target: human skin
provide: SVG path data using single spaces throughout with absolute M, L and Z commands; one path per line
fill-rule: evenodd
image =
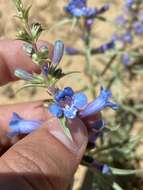
M 44 124 L 37 130 L 18 141 L 1 155 L 0 160 L 0 189 L 5 190 L 66 190 L 71 181 L 76 170 L 85 151 L 87 143 L 87 131 L 85 126 L 81 120 L 77 118 L 68 124 L 72 134 L 73 142 L 70 141 L 64 134 L 57 118 L 55 118 L 49 113 L 47 109 L 42 106 L 42 101 L 22 103 L 11 105 L 0 105 L 0 139 L 1 147 L 7 141 L 3 139 L 5 133 L 10 130 L 8 124 L 12 116 L 13 111 L 18 113 L 18 114 L 26 119 L 37 119 L 42 120 Z M 28 56 L 21 50 L 22 43 L 21 41 L 5 40 L 0 40 L 0 86 L 4 85 L 12 81 L 16 81 L 17 79 L 14 75 L 14 70 L 17 68 L 25 69 L 27 71 L 32 72 L 30 71 L 38 72 L 38 68 L 33 64 Z M 48 44 L 51 56 L 52 54 L 52 46 Z M 45 42 L 40 42 L 40 44 L 45 44 Z

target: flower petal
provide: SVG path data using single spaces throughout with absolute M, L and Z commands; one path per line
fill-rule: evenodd
M 28 120 L 21 118 L 18 114 L 14 112 L 11 120 L 9 124 L 9 126 L 11 130 L 8 134 L 8 137 L 11 137 L 15 135 L 22 134 L 26 134 L 30 133 L 35 130 L 41 126 L 42 122 L 38 120 Z
M 70 96 L 71 98 L 74 94 L 74 92 L 71 87 L 66 87 L 65 89 L 64 87 L 64 92 L 65 96 Z
M 74 94 L 73 99 L 73 105 L 78 109 L 82 109 L 86 106 L 88 101 L 87 96 L 83 93 L 79 92 L 79 93 Z
M 63 115 L 63 111 L 61 107 L 57 104 L 53 104 L 49 105 L 48 109 L 53 115 L 57 117 L 61 117 Z
M 76 109 L 73 105 L 70 107 L 64 108 L 64 114 L 66 118 L 73 119 L 76 117 L 78 109 L 77 111 L 77 107 Z
M 82 118 L 84 117 L 88 117 L 86 116 L 92 115 L 96 113 L 101 111 L 102 110 L 107 107 L 111 107 L 111 108 L 116 110 L 116 108 L 117 110 L 119 106 L 115 103 L 109 102 L 109 100 L 112 96 L 112 93 L 108 90 L 107 90 L 102 87 L 101 88 L 100 95 L 93 101 L 88 105 L 87 106 L 84 110 L 79 113 L 79 114 Z

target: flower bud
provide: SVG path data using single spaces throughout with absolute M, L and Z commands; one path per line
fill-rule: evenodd
M 31 74 L 24 70 L 20 69 L 16 69 L 15 72 L 15 76 L 21 79 L 28 81 L 28 80 L 32 80 L 33 78 L 32 74 Z
M 25 43 L 27 44 L 23 44 L 23 47 L 22 47 L 25 52 L 30 56 L 34 53 L 34 50 L 31 44 Z
M 47 46 L 41 46 L 39 50 L 40 56 L 45 59 L 49 57 L 48 56 L 49 50 Z
M 55 42 L 53 55 L 52 62 L 54 65 L 58 65 L 62 58 L 64 51 L 64 43 L 60 40 L 58 40 Z

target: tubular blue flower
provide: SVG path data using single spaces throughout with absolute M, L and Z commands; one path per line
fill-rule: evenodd
M 65 90 L 58 90 L 55 95 L 55 103 L 51 104 L 48 108 L 49 110 L 54 116 L 59 117 L 65 116 L 67 118 L 71 119 L 75 118 L 79 110 L 83 109 L 87 104 L 87 99 L 86 95 L 80 92 L 78 93 L 74 93 L 72 89 L 73 88 L 67 87 L 63 89 Z
M 104 44 L 97 48 L 93 48 L 91 51 L 92 54 L 101 53 L 103 53 L 109 50 L 114 48 L 115 46 L 115 41 L 113 40 L 109 41 L 108 43 Z
M 109 107 L 110 107 L 115 110 L 119 108 L 119 106 L 115 103 L 109 101 L 109 100 L 112 96 L 112 93 L 108 90 L 107 90 L 102 87 L 101 88 L 100 95 L 93 101 L 86 106 L 85 109 L 79 112 L 79 116 L 82 118 L 92 115 L 103 110 L 104 108 Z
M 63 56 L 64 50 L 64 43 L 60 40 L 58 40 L 55 42 L 53 55 L 52 62 L 54 65 L 58 65 L 60 62 Z
M 7 136 L 10 137 L 12 137 L 16 135 L 23 134 L 27 134 L 32 132 L 41 126 L 42 122 L 43 121 L 35 120 L 28 120 L 24 119 L 18 115 L 18 114 L 14 112 L 11 120 L 9 124 L 9 127 L 11 130 L 8 134 Z
M 105 5 L 99 9 L 93 8 L 88 8 L 86 2 L 86 0 L 70 0 L 68 5 L 67 6 L 66 8 L 65 6 L 65 11 L 73 16 L 78 17 L 84 16 L 87 17 L 96 17 L 98 13 L 99 14 L 100 14 L 108 10 L 109 6 L 107 5 Z

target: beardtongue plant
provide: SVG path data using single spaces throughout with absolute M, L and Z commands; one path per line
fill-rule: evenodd
M 18 32 L 17 39 L 21 40 L 24 42 L 22 47 L 26 54 L 31 58 L 32 62 L 36 64 L 39 68 L 40 73 L 30 73 L 26 71 L 19 68 L 15 69 L 15 76 L 27 82 L 21 89 L 29 87 L 40 87 L 45 89 L 50 97 L 48 101 L 48 105 L 46 104 L 47 109 L 56 117 L 60 120 L 64 131 L 68 138 L 72 141 L 72 136 L 69 129 L 67 125 L 67 121 L 78 117 L 84 121 L 86 121 L 89 116 L 95 116 L 95 119 L 87 123 L 87 128 L 88 126 L 90 135 L 89 137 L 89 142 L 93 144 L 93 138 L 96 139 L 105 127 L 100 113 L 104 108 L 109 107 L 115 110 L 118 109 L 118 105 L 110 101 L 112 97 L 112 93 L 108 90 L 102 87 L 101 88 L 99 96 L 89 103 L 86 95 L 82 92 L 76 92 L 70 87 L 65 87 L 64 89 L 60 89 L 57 84 L 60 79 L 70 74 L 77 73 L 79 72 L 74 72 L 64 73 L 60 66 L 60 62 L 63 56 L 64 50 L 64 44 L 61 40 L 57 40 L 54 45 L 52 58 L 49 58 L 49 51 L 47 46 L 42 46 L 38 47 L 37 44 L 39 38 L 43 30 L 41 24 L 37 23 L 29 24 L 29 15 L 30 7 L 25 8 L 21 0 L 14 0 L 15 5 L 17 9 L 17 16 L 23 24 L 23 28 Z M 24 134 L 28 134 L 32 132 L 41 126 L 42 121 L 34 120 L 27 120 L 23 118 L 16 113 L 13 113 L 13 116 L 9 124 L 11 131 L 7 134 L 10 138 L 16 135 Z M 87 160 L 88 156 L 84 156 L 83 160 L 95 168 L 103 173 L 109 173 L 109 167 L 106 165 L 102 165 L 92 158 L 93 161 L 91 163 L 91 158 Z M 104 8 L 102 8 L 97 12 L 104 12 Z M 94 9 L 92 12 L 93 17 L 96 12 Z M 87 9 L 86 12 L 90 12 L 91 11 Z M 92 15 L 88 13 L 90 16 Z M 45 106 L 45 104 L 42 105 Z M 90 162 L 87 161 L 90 160 Z
M 65 9 L 69 17 L 78 23 L 81 22 L 83 25 L 83 33 L 81 38 L 83 41 L 85 46 L 84 50 L 71 47 L 64 47 L 64 43 L 60 40 L 57 40 L 54 45 L 52 58 L 49 58 L 49 50 L 47 46 L 36 46 L 43 29 L 40 23 L 34 23 L 30 24 L 29 19 L 29 15 L 30 7 L 25 8 L 20 0 L 14 0 L 17 10 L 17 16 L 23 24 L 23 28 L 19 32 L 16 38 L 24 41 L 22 48 L 31 59 L 39 68 L 39 74 L 35 73 L 30 73 L 19 68 L 15 69 L 15 75 L 19 78 L 26 81 L 26 84 L 21 88 L 32 87 L 38 87 L 43 88 L 47 91 L 50 98 L 44 106 L 56 117 L 60 120 L 65 134 L 72 142 L 72 136 L 66 122 L 73 119 L 78 116 L 87 126 L 89 133 L 89 141 L 86 152 L 81 163 L 92 168 L 101 182 L 106 181 L 100 178 L 103 178 L 102 174 L 109 174 L 112 178 L 112 174 L 124 174 L 130 172 L 134 175 L 135 171 L 124 171 L 112 168 L 105 164 L 101 164 L 97 161 L 99 152 L 108 149 L 108 146 L 99 148 L 97 141 L 103 141 L 103 135 L 110 131 L 107 127 L 107 122 L 102 118 L 101 111 L 108 107 L 112 108 L 114 110 L 118 109 L 118 105 L 109 100 L 112 98 L 112 93 L 103 87 L 101 87 L 99 95 L 95 98 L 95 90 L 94 85 L 98 84 L 98 80 L 94 81 L 91 74 L 91 55 L 103 53 L 114 48 L 115 47 L 115 43 L 113 39 L 99 47 L 91 48 L 91 33 L 93 24 L 96 19 L 105 20 L 101 15 L 108 10 L 109 6 L 106 4 L 100 8 L 91 8 L 87 6 L 87 1 L 84 0 L 70 1 L 68 5 Z M 71 75 L 75 73 L 80 74 L 77 72 L 73 72 L 65 73 L 60 66 L 64 51 L 70 55 L 84 55 L 86 60 L 85 75 L 89 78 L 91 87 L 91 93 L 93 97 L 93 101 L 89 102 L 87 96 L 82 92 L 76 92 L 70 87 L 65 87 L 64 89 L 60 89 L 58 85 L 59 80 L 70 74 Z M 16 135 L 23 134 L 28 134 L 37 129 L 42 125 L 42 121 L 34 120 L 27 120 L 23 118 L 16 113 L 13 113 L 13 116 L 9 124 L 11 130 L 8 135 L 10 138 Z M 113 181 L 110 182 L 110 187 L 115 189 L 120 187 Z M 106 72 L 106 66 L 101 76 Z M 103 158 L 103 163 L 106 163 L 106 159 Z M 109 149 L 113 146 L 111 141 L 111 147 L 109 144 Z M 128 144 L 128 141 L 123 140 Z

